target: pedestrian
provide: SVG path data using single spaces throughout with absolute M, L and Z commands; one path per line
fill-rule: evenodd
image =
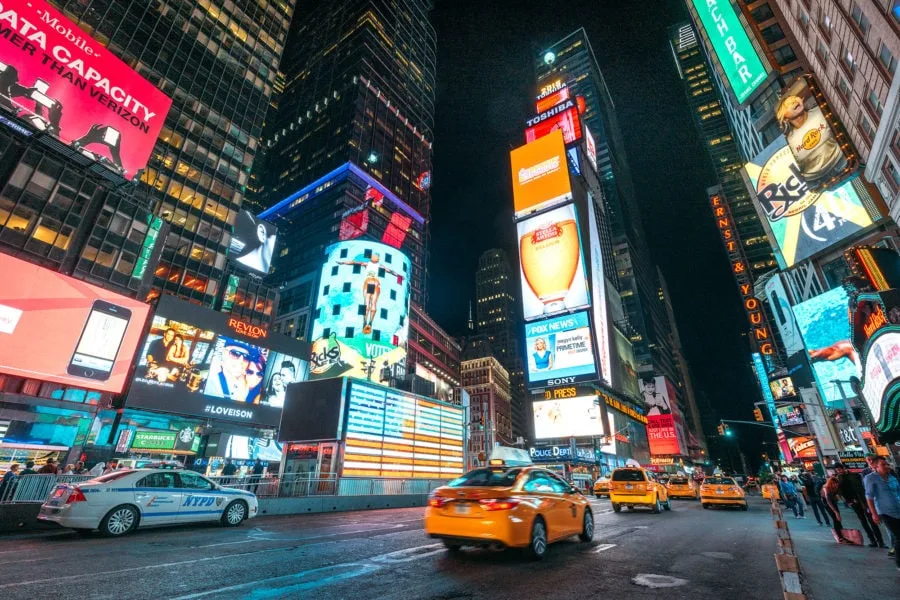
M 55 459 L 51 458 L 48 458 L 45 464 L 39 469 L 38 474 L 58 474 L 58 468 Z
M 891 474 L 889 465 L 884 457 L 876 457 L 875 462 L 875 471 L 865 477 L 864 486 L 867 503 L 874 523 L 876 527 L 883 521 L 885 525 L 896 541 L 900 535 L 900 480 Z M 895 553 L 894 557 L 898 571 L 900 571 L 900 556 Z
M 821 493 L 821 489 L 826 481 L 820 476 L 804 471 L 800 477 L 804 487 L 809 504 L 817 521 L 820 526 L 831 526 L 828 513 L 826 512 Z
M 106 467 L 103 472 L 104 475 L 116 471 L 118 468 L 118 459 L 113 459 L 108 463 L 107 463 Z
M 795 475 L 790 478 L 791 483 L 792 483 L 797 491 L 798 505 L 802 508 L 808 504 L 808 499 L 806 495 L 806 491 L 804 486 L 801 480 Z M 803 512 L 801 509 L 801 515 Z
M 842 522 L 838 506 L 837 498 L 839 491 L 839 483 L 836 477 L 831 477 L 823 484 L 820 495 L 826 511 L 831 520 L 832 528 L 839 543 L 852 543 L 843 536 L 843 531 Z
M 263 473 L 264 475 L 265 470 L 264 466 L 259 458 L 257 458 L 252 469 L 253 494 L 256 494 L 258 490 Z
M 786 507 L 793 511 L 795 518 L 801 519 L 805 518 L 802 501 L 798 501 L 798 491 L 792 482 L 786 476 L 782 474 L 778 484 L 780 493 L 785 502 Z
M 62 475 L 74 475 L 75 471 L 74 464 L 67 464 L 63 471 L 59 473 Z
M 25 469 L 20 472 L 19 475 L 21 477 L 23 476 L 37 474 L 37 472 L 34 468 L 34 464 L 35 464 L 33 460 L 28 460 L 25 465 Z
M 12 463 L 8 470 L 0 481 L 0 501 L 12 499 L 15 488 L 18 482 L 19 477 L 18 473 L 20 464 Z
M 93 477 L 97 477 L 105 473 L 105 466 L 106 466 L 104 462 L 97 462 L 88 472 L 88 474 Z
M 79 461 L 75 463 L 74 468 L 74 474 L 79 475 L 83 475 L 87 473 L 84 462 L 80 461 Z
M 222 483 L 225 485 L 232 485 L 234 476 L 237 471 L 237 467 L 233 463 L 231 459 L 226 459 L 225 464 L 222 470 L 222 475 L 223 479 Z
M 843 463 L 836 463 L 835 469 L 838 476 L 839 492 L 848 506 L 854 511 L 869 539 L 869 547 L 886 547 L 879 527 L 874 523 L 872 515 L 868 511 L 865 491 L 862 480 L 858 474 L 850 472 Z

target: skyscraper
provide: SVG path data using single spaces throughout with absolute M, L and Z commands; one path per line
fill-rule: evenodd
M 412 301 L 424 305 L 425 299 L 435 74 L 436 35 L 428 16 L 432 1 L 342 0 L 338 2 L 303 2 L 298 12 L 303 17 L 293 21 L 281 65 L 284 87 L 274 115 L 267 119 L 266 173 L 260 175 L 260 204 L 268 208 L 263 214 L 277 221 L 287 241 L 276 264 L 275 281 L 287 285 L 319 267 L 325 247 L 339 239 L 372 238 L 402 249 L 412 260 Z
M 462 389 L 469 393 L 470 400 L 469 457 L 476 458 L 483 452 L 486 459 L 495 445 L 509 445 L 514 442 L 510 414 L 510 385 L 508 373 L 494 356 L 489 355 L 476 358 L 467 358 L 464 350 L 461 372 Z M 481 458 L 481 466 L 486 464 Z
M 525 391 L 524 368 L 520 344 L 521 328 L 521 320 L 515 294 L 516 278 L 506 254 L 502 249 L 489 249 L 480 256 L 476 276 L 477 332 L 488 337 L 495 356 L 508 372 L 510 384 L 512 428 L 513 436 L 528 437 L 525 403 Z
M 685 83 L 687 100 L 702 140 L 708 153 L 724 198 L 731 210 L 737 231 L 754 278 L 777 266 L 772 249 L 741 174 L 741 170 L 744 164 L 728 120 L 720 93 L 714 84 L 711 69 L 698 43 L 694 29 L 688 22 L 670 28 L 670 42 L 679 75 Z
M 656 372 L 675 381 L 676 368 L 669 345 L 668 324 L 657 296 L 656 272 L 649 255 L 643 223 L 614 106 L 585 30 L 581 28 L 534 55 L 534 64 L 538 88 L 560 80 L 570 86 L 572 95 L 584 97 L 583 119 L 596 142 L 598 167 L 612 236 L 612 250 L 604 249 L 609 255 L 604 262 L 606 277 L 617 285 L 631 328 L 631 338 L 639 373 L 648 374 Z

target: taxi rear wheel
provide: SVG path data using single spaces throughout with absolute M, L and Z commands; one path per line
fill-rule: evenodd
M 671 511 L 671 502 L 669 498 L 668 497 L 663 507 L 666 511 Z
M 589 542 L 593 539 L 594 531 L 594 521 L 592 513 L 589 509 L 585 509 L 583 521 L 583 529 L 578 538 L 583 542 Z
M 741 506 L 741 510 L 743 511 L 747 511 L 748 510 L 748 506 L 749 505 L 745 504 Z
M 102 534 L 107 537 L 117 537 L 129 534 L 137 527 L 139 516 L 137 511 L 133 506 L 127 505 L 120 505 L 109 511 L 100 523 L 99 529 Z
M 654 514 L 660 514 L 662 510 L 662 505 L 658 498 L 656 498 L 655 503 L 652 508 L 653 515 Z
M 621 505 L 614 503 L 612 505 L 613 512 L 617 513 L 621 512 Z
M 542 517 L 538 516 L 535 520 L 532 527 L 530 542 L 527 552 L 532 559 L 540 560 L 546 556 L 548 550 L 548 546 L 546 525 Z
M 236 500 L 228 504 L 222 515 L 221 520 L 224 526 L 235 527 L 245 520 L 247 513 L 247 505 L 242 501 Z
M 443 543 L 445 547 L 449 552 L 454 553 L 461 551 L 462 546 L 461 544 L 455 543 L 445 539 Z

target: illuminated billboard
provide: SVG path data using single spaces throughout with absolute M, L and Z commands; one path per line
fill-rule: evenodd
M 592 345 L 592 335 L 586 310 L 572 314 L 528 323 L 525 327 L 525 339 L 527 355 L 527 374 L 529 384 L 533 387 L 570 384 L 595 378 L 596 370 Z
M 776 401 L 797 396 L 793 381 L 791 377 L 781 377 L 770 381 L 769 382 L 769 386 L 773 396 Z
M 589 193 L 588 203 L 589 241 L 591 272 L 591 296 L 594 334 L 601 380 L 609 386 L 613 385 L 612 377 L 611 336 L 606 300 L 606 281 L 598 223 L 597 210 Z
M 572 198 L 572 193 L 567 164 L 565 147 L 562 131 L 553 131 L 533 142 L 515 149 L 510 154 L 513 188 L 514 211 L 517 216 L 523 216 L 528 213 L 547 208 Z
M 644 403 L 644 411 L 647 416 L 647 432 L 651 455 L 677 455 L 682 453 L 679 437 L 680 419 L 676 421 L 676 416 L 681 416 L 675 403 L 674 391 L 664 376 L 644 378 L 642 382 L 642 395 Z
M 370 378 L 376 381 L 386 381 L 395 376 L 402 377 L 405 366 L 408 323 L 410 260 L 401 250 L 378 242 L 359 239 L 339 242 L 328 247 L 320 278 L 316 310 L 312 331 L 313 347 L 310 370 L 310 380 L 343 376 Z
M 122 392 L 150 310 L 149 305 L 13 257 L 0 252 L 0 373 L 49 381 L 65 385 L 116 393 Z
M 859 377 L 858 357 L 850 341 L 850 331 L 848 309 L 848 296 L 844 287 L 838 287 L 794 306 L 794 314 L 800 331 L 804 341 L 818 386 L 827 408 L 843 409 L 843 396 L 853 397 L 849 383 L 851 377 Z
M 817 458 L 816 445 L 814 437 L 798 436 L 797 437 L 787 438 L 787 443 L 793 456 L 797 458 L 802 458 L 813 459 Z
M 804 344 L 794 317 L 792 306 L 779 274 L 776 274 L 765 283 L 765 292 L 785 349 L 788 357 L 804 351 Z
M 582 130 L 581 121 L 577 105 L 573 100 L 566 100 L 565 102 L 541 113 L 529 121 L 525 132 L 526 138 L 526 143 L 531 143 L 555 130 L 561 130 L 565 144 L 571 144 L 582 138 Z
M 596 143 L 587 125 L 584 125 L 584 132 L 586 154 L 590 163 L 596 172 L 598 170 L 597 161 Z
M 463 441 L 464 431 L 462 407 L 452 405 L 414 395 L 410 393 L 351 380 L 346 410 L 346 431 L 341 476 L 449 479 L 463 474 Z
M 530 320 L 588 306 L 590 302 L 587 287 L 579 226 L 574 203 L 519 221 L 516 226 L 519 242 L 520 274 L 524 320 Z
M 238 215 L 235 223 L 229 249 L 229 258 L 244 267 L 264 275 L 268 274 L 271 266 L 277 235 L 277 230 L 275 226 L 260 219 L 247 210 L 242 210 Z
M 53 7 L 43 0 L 9 0 L 2 3 L 2 20 L 5 28 L 0 40 L 0 109 L 25 121 L 35 128 L 54 136 L 77 151 L 129 179 L 133 179 L 145 167 L 171 105 L 171 99 Z
M 738 102 L 742 103 L 766 80 L 768 73 L 747 32 L 740 21 L 737 10 L 730 0 L 690 0 L 702 25 L 702 28 L 712 47 L 717 62 Z
M 778 138 L 745 166 L 747 177 L 756 193 L 758 205 L 772 233 L 771 240 L 782 268 L 787 268 L 837 244 L 872 224 L 873 220 L 865 208 L 852 181 L 846 182 L 834 190 L 821 193 L 812 192 L 800 173 L 790 149 L 783 138 Z
M 862 395 L 873 419 L 882 432 L 893 428 L 900 424 L 900 407 L 895 399 L 888 407 L 884 401 L 886 391 L 900 376 L 900 332 L 893 327 L 874 337 L 865 352 L 865 362 Z
M 840 123 L 830 110 L 810 74 L 797 78 L 784 90 L 774 112 L 798 170 L 797 175 L 813 192 L 825 190 L 849 176 L 857 167 L 855 154 Z
M 786 427 L 803 425 L 805 421 L 804 417 L 799 405 L 787 405 L 776 408 L 777 426 Z
M 535 439 L 543 439 L 577 437 L 613 435 L 615 431 L 610 420 L 609 431 L 605 433 L 603 425 L 603 412 L 599 404 L 601 401 L 598 396 L 590 395 L 564 399 L 535 401 L 533 405 Z
M 224 313 L 214 311 L 168 296 L 161 296 L 137 361 L 137 365 L 126 401 L 128 408 L 143 408 L 183 415 L 219 418 L 225 420 L 272 426 L 279 425 L 287 386 L 306 379 L 308 364 L 304 357 L 310 346 L 286 336 L 269 336 L 263 327 L 251 326 Z

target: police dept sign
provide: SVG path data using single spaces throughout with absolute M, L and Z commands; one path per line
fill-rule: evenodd
M 533 462 L 572 462 L 571 452 L 571 448 L 567 446 L 550 446 L 546 447 L 529 447 L 529 454 Z M 585 462 L 593 464 L 597 462 L 593 449 L 577 447 L 574 462 Z

